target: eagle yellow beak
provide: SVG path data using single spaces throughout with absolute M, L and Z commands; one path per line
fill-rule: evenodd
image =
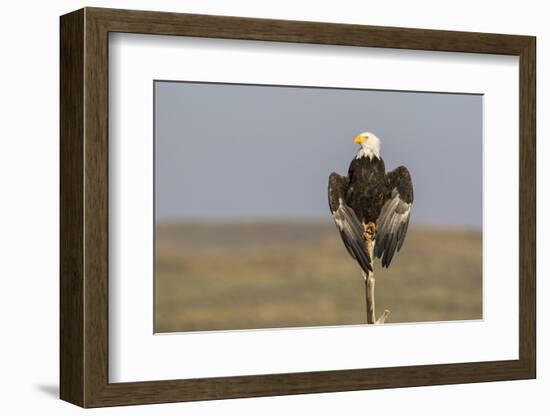
M 359 135 L 354 138 L 354 143 L 356 144 L 360 144 L 368 140 L 364 137 L 360 135 Z

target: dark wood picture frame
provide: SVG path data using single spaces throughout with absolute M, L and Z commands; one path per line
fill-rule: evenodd
M 536 153 L 535 140 L 536 112 L 535 67 L 536 41 L 534 37 L 524 36 L 277 20 L 92 8 L 86 8 L 62 16 L 60 20 L 60 136 L 61 143 L 60 194 L 60 398 L 83 407 L 90 407 L 342 391 L 536 378 L 536 288 Z M 108 36 L 109 32 L 117 32 L 287 42 L 511 55 L 519 56 L 520 74 L 520 132 L 519 155 L 520 159 L 519 280 L 519 360 L 514 360 L 280 374 L 122 383 L 109 383 L 108 374 L 108 73 Z

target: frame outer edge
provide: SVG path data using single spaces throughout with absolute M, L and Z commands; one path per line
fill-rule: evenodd
M 108 298 L 109 274 L 108 259 L 109 253 L 108 238 L 108 32 L 91 8 L 84 8 L 84 112 L 84 141 L 83 145 L 84 165 L 83 176 L 84 188 L 83 203 L 85 215 L 83 219 L 84 237 L 84 256 L 83 260 L 84 278 L 84 330 L 85 338 L 84 361 L 84 407 L 94 407 L 108 385 L 108 313 L 109 303 Z
M 532 36 L 445 30 L 339 23 L 287 20 L 217 15 L 195 14 L 90 7 L 85 9 L 89 17 L 104 22 L 106 29 L 115 32 L 183 36 L 261 41 L 286 42 L 383 48 L 493 54 L 518 55 L 529 42 Z
M 526 378 L 536 379 L 536 231 L 536 98 L 536 37 L 529 37 L 526 45 L 520 55 L 520 189 L 520 300 L 520 353 L 520 359 L 524 365 Z
M 534 378 L 535 372 L 535 256 L 535 217 L 519 219 L 524 231 L 520 235 L 520 360 L 371 369 L 176 380 L 109 384 L 108 376 L 108 31 L 121 32 L 349 45 L 463 52 L 520 55 L 520 152 L 521 186 L 520 212 L 528 216 L 535 214 L 535 166 L 535 78 L 535 37 L 319 23 L 93 8 L 86 8 L 61 17 L 61 175 L 61 398 L 84 407 L 91 407 L 327 392 Z
M 84 330 L 84 276 L 83 271 L 84 239 L 83 220 L 84 216 L 83 203 L 84 191 L 83 178 L 84 158 L 83 151 L 84 129 L 84 14 L 82 9 L 60 17 L 60 335 L 60 399 L 83 407 L 85 402 L 84 395 L 84 377 L 85 373 L 84 354 L 85 347 Z

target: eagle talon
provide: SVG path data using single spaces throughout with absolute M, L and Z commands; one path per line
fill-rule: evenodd
M 363 223 L 364 231 L 363 236 L 364 234 L 365 239 L 373 239 L 375 235 L 376 231 L 376 227 L 375 223 L 371 222 L 367 223 L 368 224 Z

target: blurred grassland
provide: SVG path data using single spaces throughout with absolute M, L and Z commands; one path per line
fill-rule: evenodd
M 356 263 L 347 253 L 332 222 L 318 223 L 295 221 L 224 224 L 186 223 L 156 224 L 155 284 L 155 332 L 218 330 L 358 324 L 365 323 L 364 281 Z M 411 226 L 403 248 L 394 258 L 389 269 L 383 269 L 375 262 L 377 316 L 386 308 L 392 311 L 387 323 L 482 319 L 482 232 L 463 229 L 422 228 Z

